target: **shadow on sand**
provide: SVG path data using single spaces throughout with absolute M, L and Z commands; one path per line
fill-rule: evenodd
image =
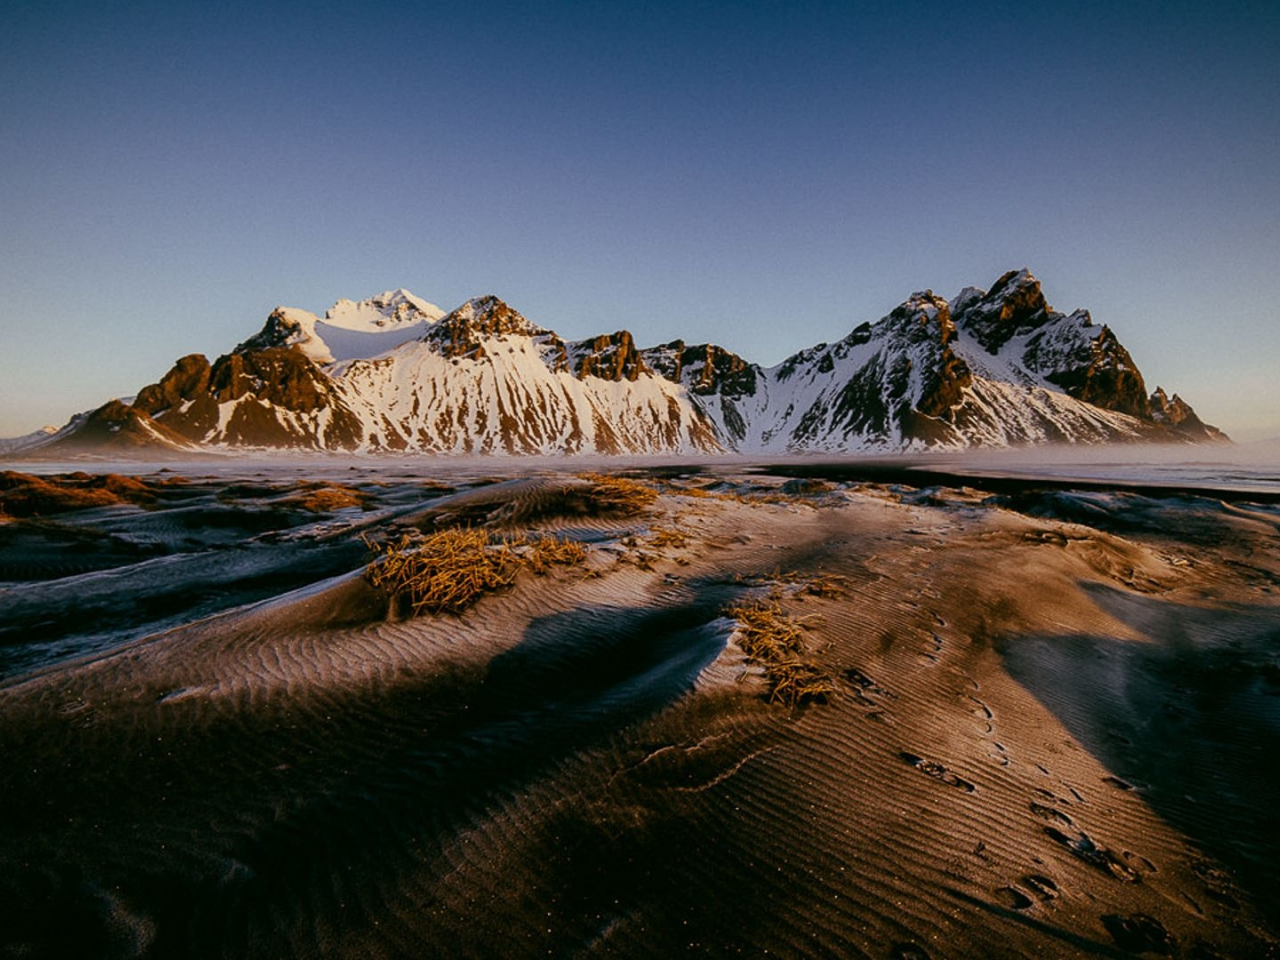
M 1114 775 L 1107 783 L 1116 789 L 1137 791 L 1150 808 L 1230 871 L 1231 877 L 1207 862 L 1191 865 L 1203 883 L 1204 898 L 1227 912 L 1238 906 L 1234 887 L 1244 890 L 1275 931 L 1280 929 L 1280 834 L 1275 827 L 1275 811 L 1280 808 L 1280 629 L 1272 608 L 1242 606 L 1204 608 L 1182 605 L 1093 583 L 1081 584 L 1103 610 L 1151 638 L 1150 644 L 1092 635 L 1023 635 L 1003 638 L 997 646 L 1011 675 L 1048 708 L 1081 745 Z

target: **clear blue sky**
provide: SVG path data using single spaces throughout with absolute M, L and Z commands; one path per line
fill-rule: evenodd
M 6 0 L 0 40 L 0 436 L 20 434 L 156 380 L 180 354 L 226 352 L 280 303 L 318 310 L 401 285 L 449 309 L 472 295 L 496 293 L 534 320 L 572 338 L 628 327 L 645 345 L 676 337 L 713 340 L 765 364 L 885 314 L 914 290 L 988 286 L 1004 269 L 1030 266 L 1057 308 L 1087 307 L 1128 345 L 1150 383 L 1180 392 L 1206 418 L 1245 440 L 1280 431 L 1280 3 L 987 4 L 717 3 L 91 4 Z

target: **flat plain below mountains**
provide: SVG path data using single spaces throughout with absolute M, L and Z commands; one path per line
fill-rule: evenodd
M 920 481 L 901 468 L 707 465 L 579 474 L 509 461 L 456 466 L 434 461 L 420 468 L 364 463 L 327 470 L 224 465 L 215 473 L 3 475 L 0 546 L 0 957 L 460 957 L 748 955 L 896 958 L 1091 957 L 1273 958 L 1280 943 L 1280 773 L 1280 510 L 1271 496 L 953 476 Z

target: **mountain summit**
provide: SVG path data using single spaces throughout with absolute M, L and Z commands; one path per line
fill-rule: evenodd
M 361 301 L 340 300 L 323 316 L 284 306 L 272 311 L 261 330 L 215 361 L 189 354 L 132 400 L 80 415 L 41 445 L 64 447 L 110 446 L 121 437 L 190 449 L 194 447 L 528 454 L 723 452 L 747 453 L 892 451 L 1061 442 L 1224 442 L 1225 434 L 1203 423 L 1180 397 L 1148 391 L 1138 367 L 1111 330 L 1082 310 L 1063 315 L 1048 306 L 1037 279 L 1026 269 L 1005 273 L 986 291 L 969 286 L 948 302 L 930 290 L 917 292 L 877 322 L 860 324 L 838 342 L 808 348 L 767 369 L 716 345 L 676 341 L 641 350 L 628 330 L 571 342 L 532 322 L 495 296 L 476 297 L 448 313 L 401 288 Z

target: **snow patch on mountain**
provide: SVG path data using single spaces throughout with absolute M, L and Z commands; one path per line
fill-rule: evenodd
M 326 313 L 323 319 L 306 310 L 281 306 L 276 308 L 269 317 L 262 331 L 237 347 L 235 352 L 281 347 L 293 347 L 318 364 L 380 355 L 406 342 L 423 338 L 429 327 L 446 315 L 441 308 L 400 288 L 358 302 L 340 298 Z
M 57 427 L 48 425 L 30 433 L 15 438 L 0 438 L 0 455 L 6 455 L 35 449 L 49 442 L 59 431 Z

